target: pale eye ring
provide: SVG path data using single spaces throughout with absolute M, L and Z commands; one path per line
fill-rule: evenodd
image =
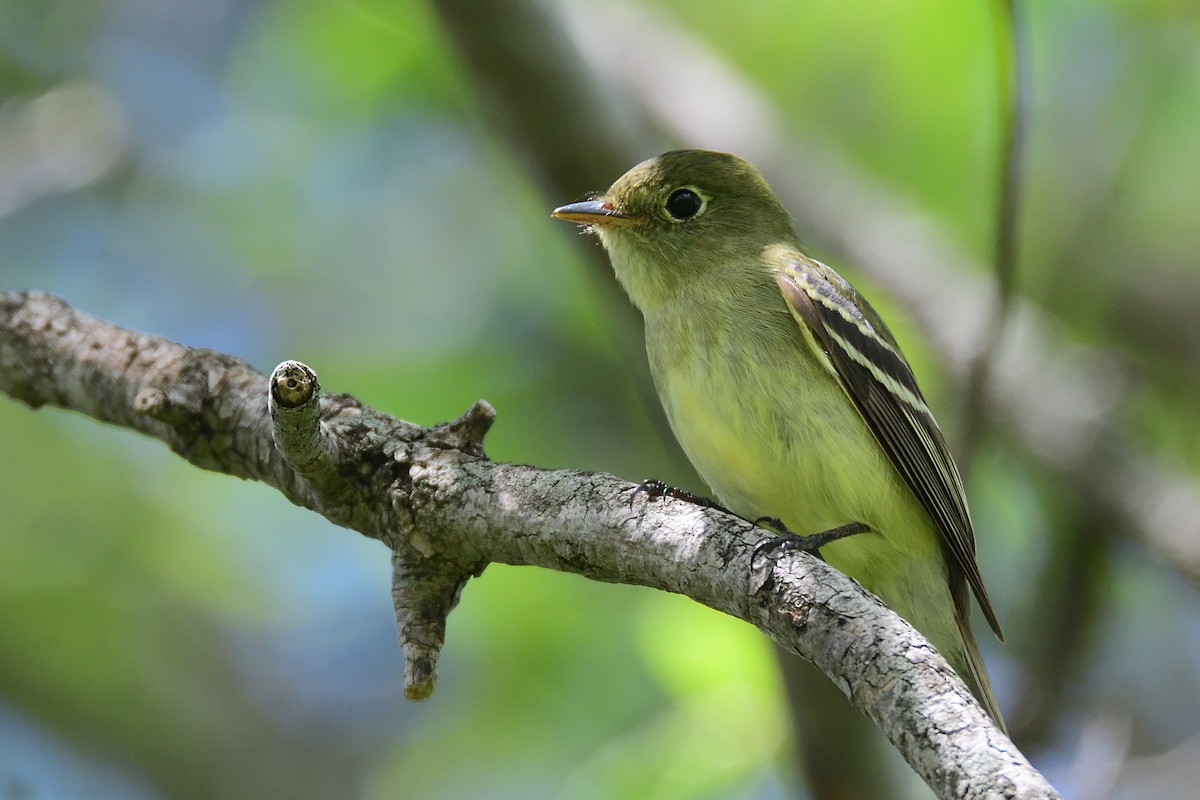
M 697 191 L 688 187 L 684 187 L 674 190 L 668 197 L 665 204 L 666 212 L 676 221 L 685 221 L 698 215 L 705 208 L 705 201 Z

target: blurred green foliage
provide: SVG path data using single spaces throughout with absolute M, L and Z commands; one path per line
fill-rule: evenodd
M 186 3 L 181 0 L 0 0 L 0 288 L 44 288 L 117 323 L 243 356 L 265 370 L 289 357 L 317 368 L 324 385 L 421 424 L 444 421 L 484 396 L 500 410 L 487 450 L 497 459 L 678 479 L 638 398 L 605 305 L 571 231 L 548 218 L 549 206 L 490 130 L 434 14 L 422 2 L 374 0 Z M 420 706 L 403 700 L 384 549 L 295 508 L 267 489 L 195 471 L 156 444 L 60 412 L 0 404 L 0 797 L 783 797 L 796 791 L 780 761 L 791 733 L 772 651 L 752 628 L 673 596 L 528 569 L 489 567 L 451 617 L 438 694 Z M 1140 282 L 1200 302 L 1196 247 L 1200 202 L 1200 15 L 1191 1 L 1053 0 L 1028 4 L 1036 96 L 1022 229 L 1021 291 L 1059 318 L 1068 337 L 1121 350 L 1142 389 L 1128 423 L 1171 465 L 1199 469 L 1194 332 L 1166 337 L 1127 301 Z M 667 0 L 644 5 L 697 37 L 767 93 L 792 129 L 824 139 L 920 206 L 966 249 L 984 259 L 991 245 L 996 119 L 989 7 L 949 0 L 741 3 Z M 1074 704 L 1038 760 L 1068 793 L 1089 718 L 1116 714 L 1133 721 L 1132 758 L 1170 752 L 1199 733 L 1200 608 L 1193 587 L 1128 545 L 1117 550 L 1106 626 L 1068 690 Z M 987 648 L 1002 701 L 1017 691 L 1038 609 L 1030 608 L 1063 498 L 999 441 L 976 464 L 972 490 L 984 566 L 1013 644 Z M 934 397 L 943 379 L 902 317 L 895 326 Z M 1112 797 L 1138 797 L 1140 783 L 1123 783 Z

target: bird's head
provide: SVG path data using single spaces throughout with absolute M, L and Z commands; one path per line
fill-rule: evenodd
M 695 150 L 680 150 L 660 155 L 633 167 L 600 196 L 554 209 L 554 217 L 583 224 L 598 236 L 611 257 L 616 275 L 636 305 L 645 312 L 668 298 L 689 282 L 711 271 L 745 270 L 761 262 L 760 255 L 768 246 L 792 240 L 792 221 L 760 173 L 750 163 L 729 154 Z

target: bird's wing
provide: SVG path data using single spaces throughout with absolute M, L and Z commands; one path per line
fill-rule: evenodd
M 832 369 L 894 465 L 938 527 L 953 558 L 968 581 L 991 628 L 1002 641 L 1003 635 L 986 592 L 976 560 L 974 536 L 961 479 L 942 435 L 916 383 L 910 367 L 887 328 L 868 302 L 830 267 L 802 256 L 784 259 L 775 278 L 793 316 L 810 330 L 827 355 Z

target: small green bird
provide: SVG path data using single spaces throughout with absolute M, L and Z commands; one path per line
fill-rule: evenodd
M 644 316 L 648 356 L 656 386 L 674 433 L 698 472 L 728 509 L 747 519 L 775 518 L 797 533 L 825 532 L 858 521 L 870 531 L 822 546 L 827 562 L 856 579 L 917 628 L 940 650 L 1000 727 L 1004 724 L 971 629 L 969 591 L 973 591 L 992 630 L 1004 640 L 976 562 L 974 536 L 961 479 L 942 435 L 892 334 L 867 301 L 830 267 L 803 254 L 789 216 L 761 174 L 746 161 L 724 153 L 686 150 L 667 153 L 633 167 L 598 198 L 557 208 L 552 216 L 587 225 L 607 249 L 618 280 Z

